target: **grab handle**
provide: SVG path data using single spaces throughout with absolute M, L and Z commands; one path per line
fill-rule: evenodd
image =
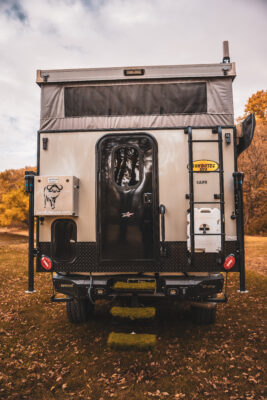
M 159 212 L 161 216 L 161 240 L 160 255 L 162 256 L 166 256 L 166 252 L 165 237 L 165 215 L 166 209 L 164 205 L 162 203 L 159 207 Z

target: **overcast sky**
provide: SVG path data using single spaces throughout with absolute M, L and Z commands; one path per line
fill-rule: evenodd
M 267 83 L 267 0 L 97 0 L 0 0 L 0 170 L 36 165 L 36 132 L 39 127 L 40 99 L 40 89 L 35 83 L 36 69 L 73 68 L 115 66 L 205 63 L 216 63 L 222 61 L 222 40 L 229 40 L 231 60 L 237 62 L 237 77 L 234 83 L 235 118 L 243 113 L 244 106 L 248 98 L 258 90 L 266 89 Z

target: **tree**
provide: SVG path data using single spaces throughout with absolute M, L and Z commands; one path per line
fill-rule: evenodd
M 24 183 L 22 182 L 18 187 L 13 189 L 2 195 L 0 207 L 0 225 L 4 226 L 17 225 L 26 225 L 28 220 L 28 203 L 29 201 L 27 196 L 24 191 Z
M 267 114 L 267 90 L 261 90 L 252 95 L 248 100 L 248 101 L 245 107 L 245 117 L 249 114 L 254 113 L 256 117 L 257 121 L 257 123 L 262 123 L 266 124 Z
M 28 195 L 24 191 L 24 177 L 25 169 L 16 169 L 18 170 L 13 169 L 7 170 L 1 173 L 0 174 L 0 226 L 15 226 L 26 227 L 28 220 Z M 34 170 L 34 168 L 26 168 L 29 169 Z
M 245 174 L 244 186 L 245 224 L 245 228 L 246 232 L 251 234 L 267 232 L 267 225 L 266 200 L 267 196 L 266 173 L 266 152 L 267 148 L 266 144 L 267 122 L 267 91 L 262 90 L 252 95 L 249 99 L 245 107 L 245 114 L 242 120 L 250 113 L 255 113 L 256 119 L 256 127 L 253 140 L 249 148 L 239 157 L 238 162 L 239 170 L 242 170 Z

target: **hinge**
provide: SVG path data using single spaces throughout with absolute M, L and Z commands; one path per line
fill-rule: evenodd
M 33 251 L 33 256 L 35 257 L 39 256 L 37 255 L 40 254 L 40 249 L 38 248 L 34 248 Z

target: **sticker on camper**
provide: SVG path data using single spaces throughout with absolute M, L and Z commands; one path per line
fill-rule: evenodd
M 219 165 L 217 162 L 208 160 L 196 160 L 198 161 L 193 161 L 193 171 L 196 172 L 212 172 L 218 170 L 219 166 Z M 189 164 L 188 167 L 189 169 Z
M 58 178 L 56 177 L 51 177 L 49 178 L 48 179 L 48 183 L 57 183 L 58 182 Z
M 62 185 L 59 186 L 55 184 L 51 185 L 48 185 L 44 187 L 44 208 L 46 208 L 47 204 L 49 205 L 51 209 L 55 209 L 55 207 L 56 201 L 63 187 Z
M 135 214 L 133 213 L 132 213 L 128 211 L 128 212 L 123 213 L 121 214 L 122 218 L 129 218 Z

